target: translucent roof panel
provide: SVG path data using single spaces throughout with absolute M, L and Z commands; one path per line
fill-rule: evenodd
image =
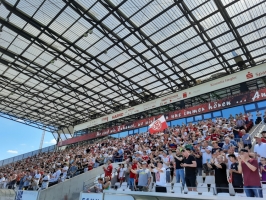
M 240 56 L 248 68 L 264 61 L 266 57 L 265 40 L 266 26 L 265 13 L 266 2 L 262 0 L 243 0 L 239 1 L 223 0 L 219 1 L 193 0 L 182 1 L 162 0 L 149 1 L 119 0 L 102 1 L 92 0 L 63 1 L 41 0 L 36 1 L 24 0 L 4 0 L 0 6 L 0 77 L 3 85 L 9 83 L 9 87 L 1 88 L 0 94 L 8 103 L 1 107 L 3 113 L 37 124 L 42 124 L 48 127 L 54 127 L 54 131 L 60 127 L 80 123 L 129 107 L 133 101 L 141 103 L 181 90 L 183 85 L 195 86 L 200 78 L 202 82 L 209 81 L 211 76 L 221 72 L 228 74 L 240 71 L 233 57 Z

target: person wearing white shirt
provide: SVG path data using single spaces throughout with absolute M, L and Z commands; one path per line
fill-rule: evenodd
M 258 160 L 258 162 L 260 162 L 260 158 L 262 157 L 266 158 L 266 143 L 262 143 L 261 137 L 259 136 L 255 136 L 254 138 L 256 139 L 256 143 L 257 143 L 254 147 L 254 152 L 256 156 L 256 157 Z
M 64 168 L 63 166 L 62 171 L 63 175 L 61 180 L 64 181 L 66 179 L 68 170 L 69 168 L 65 162 L 64 164 Z
M 48 188 L 49 187 L 58 183 L 58 180 L 60 176 L 61 172 L 60 168 L 58 167 L 57 166 L 57 171 L 53 174 L 49 182 Z
M 38 189 L 38 185 L 41 177 L 41 173 L 40 175 L 39 171 L 37 171 L 33 178 L 33 180 L 32 184 L 33 190 L 37 190 Z
M 44 176 L 43 177 L 41 186 L 41 190 L 47 189 L 48 187 L 49 182 L 50 178 L 50 174 L 48 172 L 44 172 Z
M 5 178 L 3 175 L 3 174 L 0 174 L 0 189 L 4 189 L 3 186 L 4 188 Z
M 235 146 L 230 146 L 227 152 L 228 152 L 226 155 L 225 159 L 225 163 L 227 163 L 227 169 L 230 169 L 232 163 L 229 158 L 228 155 L 232 154 L 230 155 L 234 154 L 236 157 L 237 158 L 239 154 L 236 152 L 235 151 Z
M 212 149 L 212 147 L 210 146 L 208 146 L 208 142 L 207 141 L 203 141 L 202 147 L 203 146 L 201 150 L 202 156 L 202 161 L 204 173 L 207 175 L 211 175 L 210 174 L 212 170 L 207 166 L 207 160 L 209 163 L 212 158 L 212 153 L 211 155 Z
M 157 167 L 153 167 L 155 166 L 153 164 L 149 165 L 149 167 L 150 171 L 155 173 L 156 184 L 155 191 L 157 192 L 161 192 L 165 193 L 167 192 L 166 187 L 166 170 L 167 169 L 163 168 L 163 163 L 164 162 L 160 161 L 157 163 Z

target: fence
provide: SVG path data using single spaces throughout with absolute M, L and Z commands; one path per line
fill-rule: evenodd
M 39 153 L 52 152 L 56 150 L 56 145 L 51 145 L 53 146 L 50 146 L 30 152 L 23 154 L 13 157 L 6 159 L 0 161 L 0 166 L 2 166 L 25 159 L 32 156 L 39 154 Z

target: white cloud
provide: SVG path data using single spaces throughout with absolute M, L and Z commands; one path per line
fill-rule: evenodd
M 6 152 L 13 154 L 18 154 L 18 151 L 14 150 L 9 150 Z
M 54 139 L 50 140 L 48 143 L 47 141 L 43 143 L 48 144 L 56 144 L 56 140 Z
M 18 122 L 24 123 L 26 121 L 19 119 L 15 120 Z
M 21 146 L 25 146 L 27 144 L 22 143 L 24 144 L 20 144 Z

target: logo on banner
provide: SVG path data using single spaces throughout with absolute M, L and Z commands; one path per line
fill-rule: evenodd
M 152 128 L 152 129 L 156 130 L 160 130 L 162 126 L 161 122 L 162 121 L 156 120 L 153 125 Z
M 187 92 L 184 92 L 183 94 L 183 98 L 187 98 Z
M 246 76 L 247 79 L 253 78 L 253 73 L 249 72 L 248 72 Z

